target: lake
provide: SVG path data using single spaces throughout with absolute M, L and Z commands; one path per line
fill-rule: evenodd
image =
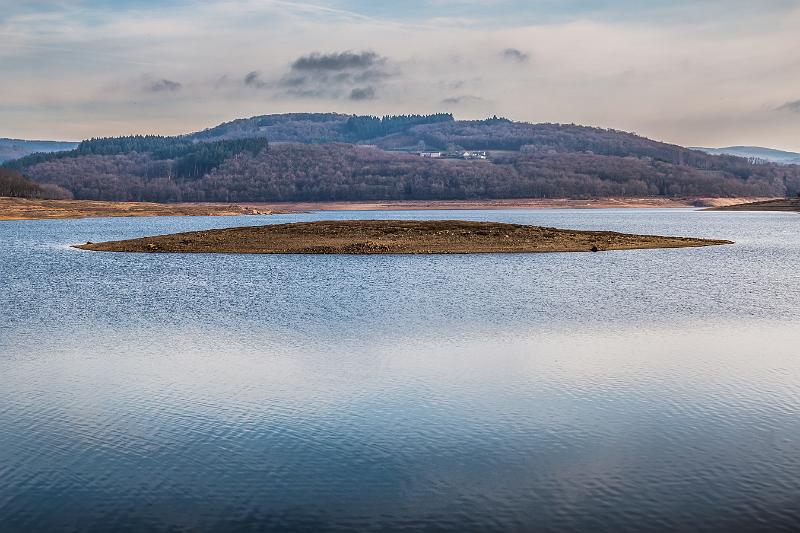
M 626 531 L 680 529 L 697 531 L 796 530 L 800 519 L 800 218 L 797 214 L 716 212 L 679 209 L 337 212 L 245 217 L 174 217 L 0 222 L 0 531 L 117 531 L 410 530 L 442 531 L 575 530 Z M 736 245 L 706 248 L 590 253 L 429 256 L 274 256 L 107 254 L 71 249 L 70 244 L 202 229 L 294 221 L 355 218 L 468 219 L 734 240 Z

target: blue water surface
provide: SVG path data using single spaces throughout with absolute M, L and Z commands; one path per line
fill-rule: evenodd
M 800 216 L 794 214 L 697 211 L 680 209 L 331 212 L 247 217 L 170 217 L 0 222 L 0 531 L 482 530 L 794 530 L 800 521 Z M 489 220 L 560 227 L 730 239 L 735 245 L 707 248 L 562 254 L 383 256 L 152 254 L 97 253 L 72 249 L 70 244 L 203 229 L 309 220 L 358 218 Z

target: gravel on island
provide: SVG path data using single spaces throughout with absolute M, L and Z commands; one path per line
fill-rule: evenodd
M 199 231 L 100 243 L 89 243 L 75 246 L 83 250 L 118 252 L 177 253 L 298 254 L 438 254 L 491 253 L 581 252 L 616 250 L 697 247 L 728 244 L 732 241 L 694 238 L 626 234 L 607 231 L 582 231 L 514 224 L 449 220 L 437 221 L 359 220 L 355 221 L 326 221 L 268 225 Z

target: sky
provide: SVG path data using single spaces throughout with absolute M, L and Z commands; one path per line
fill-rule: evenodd
M 390 2 L 359 0 L 105 0 L 0 0 L 0 137 L 71 140 L 138 133 L 177 134 L 200 130 L 236 118 L 280 112 L 334 112 L 381 115 L 386 114 L 451 112 L 466 119 L 498 115 L 521 121 L 574 123 L 614 128 L 688 146 L 758 145 L 800 151 L 800 0 L 615 0 L 445 0 Z

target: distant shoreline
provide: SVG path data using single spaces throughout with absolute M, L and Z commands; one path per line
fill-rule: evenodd
M 225 216 L 274 214 L 273 210 L 261 209 L 232 204 L 214 203 L 190 203 L 166 204 L 139 202 L 123 202 L 76 200 L 47 200 L 0 197 L 0 220 L 30 220 L 73 219 L 107 217 L 141 217 L 164 216 Z
M 591 199 L 546 199 L 542 198 L 514 199 L 443 200 L 413 200 L 316 202 L 262 203 L 244 202 L 240 205 L 256 208 L 290 211 L 337 211 L 350 210 L 354 211 L 377 210 L 481 210 L 504 209 L 596 209 L 621 208 L 709 208 L 740 204 L 746 202 L 763 201 L 765 198 L 673 198 L 651 197 L 623 198 L 610 197 Z
M 262 215 L 313 211 L 420 210 L 480 210 L 503 209 L 571 209 L 630 208 L 660 208 L 721 207 L 765 200 L 761 198 L 658 198 L 544 199 L 452 200 L 365 201 L 345 202 L 291 202 L 189 203 L 161 204 L 157 203 L 78 200 L 43 200 L 0 197 L 0 220 L 26 220 L 71 219 L 102 217 L 198 216 Z
M 790 198 L 751 202 L 725 206 L 718 206 L 713 208 L 714 210 L 727 211 L 764 211 L 787 212 L 800 212 L 800 197 Z

